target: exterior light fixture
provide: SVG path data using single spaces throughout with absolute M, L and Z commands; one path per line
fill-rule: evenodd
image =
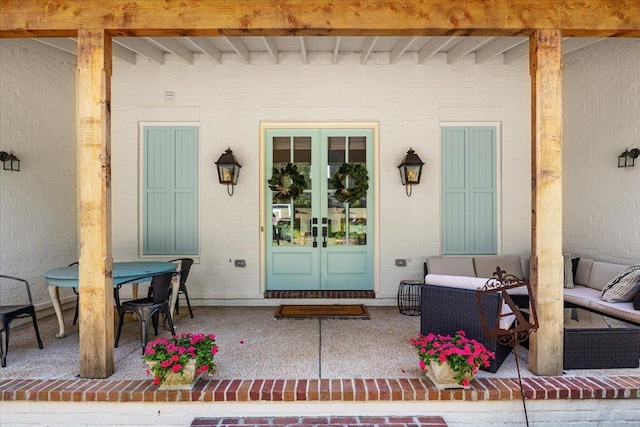
M 618 156 L 618 168 L 635 167 L 635 159 L 640 156 L 640 149 L 636 148 L 629 150 L 628 146 L 623 153 Z
M 219 182 L 222 184 L 226 184 L 229 196 L 233 195 L 234 187 L 237 183 L 241 166 L 234 155 L 232 150 L 228 148 L 215 163 L 217 167 Z
M 401 178 L 402 185 L 405 185 L 407 197 L 411 197 L 412 185 L 416 185 L 420 183 L 422 168 L 424 164 L 412 148 L 410 148 L 399 166 L 398 166 Z
M 0 155 L 0 159 L 3 163 L 3 170 L 14 171 L 20 171 L 20 160 L 14 155 L 12 151 L 8 153 L 1 150 Z

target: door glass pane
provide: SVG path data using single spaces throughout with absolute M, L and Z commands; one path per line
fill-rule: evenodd
M 346 235 L 347 226 L 346 221 L 346 209 L 341 202 L 340 202 L 334 198 L 333 194 L 328 194 L 328 211 L 327 215 L 328 221 L 328 232 L 327 243 L 329 246 L 342 245 L 346 245 L 347 240 Z
M 272 204 L 273 209 L 272 218 L 272 245 L 277 246 L 295 245 L 300 246 L 311 245 L 312 240 L 310 222 L 312 204 L 311 199 L 311 137 L 285 137 L 273 137 L 273 167 L 277 169 L 283 168 L 289 163 L 293 163 L 304 177 L 307 183 L 307 189 L 295 200 L 284 201 L 273 199 Z
M 291 137 L 273 137 L 273 166 L 278 169 L 284 166 L 291 161 Z
M 330 179 L 338 171 L 340 167 L 346 160 L 346 137 L 328 137 L 328 156 L 327 175 L 327 179 Z M 333 185 L 329 182 L 328 187 L 329 189 L 333 189 Z

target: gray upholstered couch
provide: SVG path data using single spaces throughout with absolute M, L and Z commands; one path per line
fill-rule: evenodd
M 624 320 L 640 324 L 640 310 L 635 310 L 631 301 L 627 302 L 607 302 L 602 299 L 602 288 L 620 273 L 631 266 L 626 265 L 597 261 L 581 257 L 578 261 L 574 282 L 574 288 L 564 288 L 564 297 L 565 305 L 583 307 Z
M 635 310 L 631 302 L 607 302 L 602 300 L 602 289 L 615 277 L 630 266 L 593 260 L 582 257 L 577 260 L 577 268 L 572 268 L 571 259 L 567 258 L 565 268 L 565 284 L 564 295 L 565 305 L 572 307 L 581 307 L 635 323 L 640 325 L 640 310 Z M 452 256 L 426 258 L 425 267 L 425 283 L 434 285 L 454 287 L 470 288 L 482 286 L 484 282 L 493 275 L 498 266 L 504 271 L 517 277 L 527 279 L 529 274 L 529 256 L 478 256 L 474 257 Z

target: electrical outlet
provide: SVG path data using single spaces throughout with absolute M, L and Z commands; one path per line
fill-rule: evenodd
M 407 264 L 407 260 L 405 259 L 396 259 L 395 261 L 395 265 L 399 267 L 405 267 Z
M 236 261 L 235 259 L 235 266 L 238 267 L 245 267 L 246 265 L 246 264 L 245 260 L 241 259 L 237 259 Z

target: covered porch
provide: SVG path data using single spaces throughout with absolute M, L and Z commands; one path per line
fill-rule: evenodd
M 106 24 L 100 14 L 84 14 L 80 2 L 68 1 L 69 9 L 43 14 L 36 2 L 22 2 L 20 7 L 3 6 L 3 18 L 0 37 L 72 36 L 78 38 L 78 170 L 77 174 L 79 251 L 81 262 L 81 293 L 94 298 L 81 298 L 78 360 L 81 378 L 106 378 L 116 374 L 117 365 L 113 345 L 110 272 L 114 257 L 112 229 L 114 222 L 122 225 L 129 217 L 112 217 L 111 200 L 112 195 L 111 154 L 112 121 L 129 125 L 127 116 L 134 113 L 111 106 L 112 36 L 178 36 L 186 34 L 215 36 L 221 34 L 284 36 L 291 33 L 302 35 L 427 35 L 440 36 L 450 34 L 465 35 L 527 36 L 529 43 L 529 62 L 526 67 L 531 73 L 530 127 L 531 175 L 531 225 L 524 228 L 531 234 L 532 278 L 542 327 L 535 336 L 528 364 L 533 373 L 555 377 L 561 374 L 561 360 L 553 350 L 562 347 L 562 296 L 563 211 L 561 46 L 563 36 L 615 36 L 638 37 L 640 25 L 634 18 L 640 15 L 632 3 L 600 2 L 601 8 L 588 8 L 567 2 L 521 2 L 516 5 L 487 7 L 485 2 L 469 2 L 456 11 L 446 1 L 406 2 L 406 8 L 390 8 L 379 2 L 370 9 L 353 11 L 347 3 L 339 3 L 328 9 L 323 2 L 287 2 L 287 9 L 272 8 L 264 2 L 241 3 L 232 14 L 216 4 L 199 11 L 197 1 L 157 11 L 150 2 L 140 2 L 133 21 L 127 8 L 114 1 L 113 12 L 105 12 L 115 24 Z M 377 290 L 383 280 L 387 290 L 394 287 L 401 272 L 386 273 L 397 253 L 385 248 L 415 245 L 414 253 L 428 254 L 439 248 L 415 241 L 405 240 L 389 238 L 380 242 L 376 282 Z M 201 264 L 203 277 L 213 271 L 227 289 L 240 281 L 260 283 L 260 269 L 254 268 L 248 276 L 239 278 L 221 269 L 219 263 Z M 137 253 L 122 236 L 130 229 L 119 227 L 117 255 Z M 381 230 L 395 222 L 393 209 L 382 210 Z M 125 174 L 113 177 L 116 189 L 127 199 Z M 419 207 L 410 207 L 405 201 L 401 206 L 416 214 L 431 201 L 425 197 Z M 123 149 L 118 160 L 121 170 L 129 169 L 129 159 Z M 147 105 L 135 113 L 144 120 L 155 106 Z M 181 15 L 180 25 L 176 29 L 174 13 L 184 7 L 190 12 Z M 259 234 L 240 235 L 254 244 L 262 239 Z M 635 254 L 622 250 L 608 256 L 634 258 Z M 498 400 L 503 394 L 492 388 L 484 394 Z M 234 236 L 223 236 L 226 247 L 233 247 Z M 126 98 L 127 84 L 118 87 L 120 99 Z M 242 201 L 255 202 L 261 196 L 258 191 Z M 229 302 L 239 304 L 237 295 L 229 290 Z M 406 237 L 412 231 L 394 227 L 394 231 Z M 209 224 L 204 229 L 214 236 L 221 236 Z M 232 212 L 240 212 L 243 206 L 234 201 Z M 119 208 L 118 215 L 127 209 L 124 202 Z M 513 391 L 508 386 L 504 392 L 513 397 Z M 277 107 L 266 114 L 277 116 Z M 438 197 L 436 185 L 430 195 Z M 526 203 L 523 209 L 528 217 L 529 207 Z M 243 391 L 253 388 L 244 382 Z M 260 180 L 251 172 L 254 184 Z M 235 253 L 242 253 L 243 247 L 235 248 Z M 259 225 L 254 217 L 249 224 Z M 76 7 L 78 14 L 68 13 Z M 19 237 L 11 239 L 17 246 Z M 419 267 L 411 272 L 418 276 Z M 472 397 L 463 392 L 461 398 Z M 391 175 L 384 170 L 380 176 Z M 206 192 L 202 198 L 213 197 Z M 512 234 L 522 234 L 520 228 Z

